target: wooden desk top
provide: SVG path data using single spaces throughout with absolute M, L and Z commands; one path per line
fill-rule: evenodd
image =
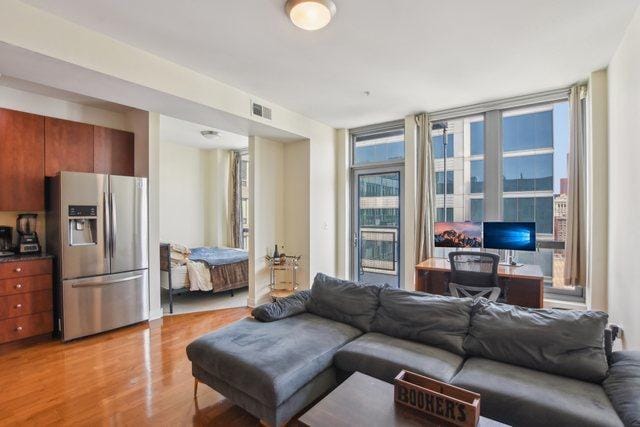
M 514 267 L 499 265 L 498 270 L 498 275 L 501 277 L 511 278 L 534 279 L 544 280 L 544 275 L 539 265 L 530 265 L 526 264 L 519 267 Z M 430 258 L 416 265 L 416 270 L 437 271 L 443 271 L 447 272 L 451 270 L 450 264 L 446 258 Z
M 415 410 L 394 403 L 394 386 L 382 381 L 355 371 L 355 373 L 328 395 L 299 418 L 299 424 L 308 427 L 346 427 L 357 426 L 380 427 L 442 427 L 444 423 L 436 419 L 429 418 Z M 477 427 L 507 427 L 506 425 L 481 416 Z

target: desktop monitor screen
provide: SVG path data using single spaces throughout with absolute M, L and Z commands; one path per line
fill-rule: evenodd
M 483 222 L 483 238 L 484 248 L 529 251 L 536 251 L 536 231 L 535 222 Z
M 468 248 L 482 248 L 482 230 L 481 223 L 477 222 L 435 222 L 435 247 Z

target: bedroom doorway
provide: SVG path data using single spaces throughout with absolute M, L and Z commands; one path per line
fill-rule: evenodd
M 248 286 L 249 167 L 248 142 L 247 137 L 166 116 L 160 116 L 160 234 L 161 294 L 164 316 L 247 306 Z

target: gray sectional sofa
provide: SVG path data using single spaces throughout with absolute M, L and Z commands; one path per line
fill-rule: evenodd
M 311 290 L 255 309 L 252 318 L 247 318 L 195 340 L 186 348 L 194 376 L 268 424 L 279 426 L 335 387 L 350 374 L 357 371 L 391 382 L 401 369 L 406 369 L 480 393 L 482 415 L 515 426 L 640 426 L 640 352 L 616 352 L 607 355 L 605 341 L 607 313 L 526 309 L 481 299 L 459 299 L 343 281 L 318 274 Z

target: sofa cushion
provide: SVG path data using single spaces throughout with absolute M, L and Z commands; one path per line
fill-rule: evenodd
M 463 363 L 463 358 L 457 355 L 441 349 L 414 342 L 391 337 L 377 333 L 368 333 L 343 346 L 335 355 L 334 362 L 337 367 L 348 372 L 360 372 L 391 383 L 399 372 L 404 369 L 446 382 L 450 381 Z
M 284 298 L 280 298 L 274 302 L 261 305 L 252 310 L 252 316 L 258 320 L 264 322 L 269 322 L 279 320 L 306 312 L 306 304 L 310 297 L 310 290 L 305 290 Z
M 621 419 L 623 420 L 626 426 L 640 426 L 640 352 L 636 351 L 620 351 L 612 353 L 612 362 L 607 379 L 603 382 L 603 386 L 608 396 Z
M 460 355 L 464 355 L 463 342 L 468 332 L 473 300 L 466 298 L 457 298 L 386 288 L 380 291 L 380 304 L 370 330 L 396 337 L 407 339 L 438 347 Z
M 464 342 L 464 350 L 469 354 L 587 381 L 601 383 L 606 376 L 608 367 L 604 346 L 604 331 L 609 316 L 603 312 L 550 309 L 530 309 L 493 302 L 483 299 L 477 299 L 474 304 L 469 332 Z
M 187 346 L 187 355 L 192 362 L 207 372 L 268 406 L 275 407 L 279 405 L 319 374 L 332 365 L 333 356 L 338 349 L 361 334 L 359 330 L 348 325 L 310 314 L 306 313 L 274 322 L 263 323 L 251 318 L 241 320 L 215 332 L 202 336 Z
M 594 427 L 623 426 L 603 388 L 599 385 L 481 358 L 472 358 L 467 360 L 460 371 L 452 380 L 452 384 L 479 393 L 481 397 L 480 407 L 482 415 L 510 425 L 527 427 L 532 426 Z
M 376 285 L 365 285 L 338 279 L 319 273 L 315 277 L 311 293 L 311 297 L 307 304 L 307 311 L 326 318 L 345 323 L 358 328 L 363 331 L 369 331 L 370 325 L 374 317 L 379 304 L 379 294 L 381 287 Z

